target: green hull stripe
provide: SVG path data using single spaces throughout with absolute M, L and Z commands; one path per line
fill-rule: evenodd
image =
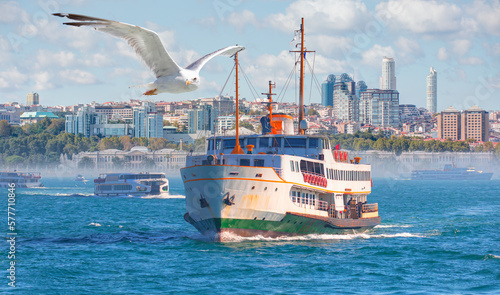
M 281 233 L 289 235 L 322 234 L 332 234 L 359 232 L 366 230 L 380 223 L 380 221 L 367 223 L 363 226 L 344 227 L 346 228 L 337 227 L 323 220 L 310 218 L 303 216 L 299 216 L 290 214 L 286 214 L 282 221 L 277 221 L 257 220 L 220 218 L 201 221 L 199 222 L 191 222 L 200 232 L 215 231 L 219 232 L 233 229 L 236 230 L 251 230 Z

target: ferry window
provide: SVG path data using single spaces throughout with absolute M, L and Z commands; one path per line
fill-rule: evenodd
M 299 172 L 300 170 L 299 171 L 299 166 L 298 161 L 295 161 L 295 163 L 296 171 Z
M 214 139 L 213 141 L 212 139 L 208 141 L 208 150 L 213 150 L 214 148 Z
M 318 146 L 318 138 L 309 138 L 309 148 L 317 148 Z
M 282 138 L 284 137 L 276 137 L 272 138 L 272 147 L 277 147 L 281 148 L 282 146 Z
M 226 149 L 230 149 L 235 147 L 236 143 L 236 139 L 225 139 L 223 142 L 223 148 Z
M 303 202 L 304 204 L 308 204 L 309 202 L 308 203 L 309 195 L 307 192 L 305 195 L 305 199 L 304 197 Z
M 240 159 L 240 166 L 250 166 L 250 159 Z
M 264 159 L 255 159 L 254 162 L 254 166 L 259 167 L 264 167 Z
M 291 167 L 291 171 L 294 172 L 295 171 L 294 168 L 294 162 L 292 161 L 290 161 Z
M 254 145 L 252 146 L 256 147 L 257 138 L 247 138 L 247 145 Z
M 259 147 L 269 147 L 269 138 L 260 138 L 259 141 Z
M 221 149 L 222 148 L 221 143 L 221 139 L 217 139 L 216 142 L 216 149 Z
M 300 162 L 300 169 L 301 171 L 305 171 L 308 172 L 309 170 L 307 168 L 307 163 L 309 162 L 302 160 Z
M 306 139 L 304 138 L 287 138 L 285 137 L 284 139 L 285 143 L 285 147 L 292 148 L 296 147 L 299 148 L 306 148 Z

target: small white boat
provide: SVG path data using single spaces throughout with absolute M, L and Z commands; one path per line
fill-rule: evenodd
M 101 174 L 98 179 L 94 179 L 94 193 L 98 196 L 117 196 L 128 195 L 137 196 L 154 195 L 169 194 L 169 182 L 164 173 L 110 173 L 108 174 Z
M 11 182 L 15 184 L 17 188 L 28 188 L 43 187 L 43 185 L 40 181 L 42 177 L 41 178 L 41 173 L 37 172 L 0 172 L 0 187 L 8 187 Z
M 74 181 L 85 182 L 87 181 L 83 175 L 78 174 L 75 178 Z

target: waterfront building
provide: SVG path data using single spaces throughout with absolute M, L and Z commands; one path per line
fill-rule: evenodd
M 72 159 L 65 164 L 74 168 L 78 168 L 78 164 L 82 159 L 87 158 L 91 159 L 94 165 L 93 169 L 100 171 L 122 171 L 125 169 L 128 171 L 140 171 L 144 169 L 146 164 L 150 165 L 151 162 L 154 162 L 153 167 L 147 167 L 149 171 L 177 171 L 184 166 L 185 168 L 187 152 L 171 149 L 164 149 L 156 151 L 152 151 L 142 146 L 132 147 L 131 151 L 123 151 L 115 149 L 110 149 L 101 151 L 89 152 L 81 152 L 73 156 Z
M 399 92 L 395 90 L 368 89 L 363 93 L 362 91 L 359 106 L 359 119 L 361 123 L 375 126 L 376 127 L 398 127 L 400 122 L 399 117 Z
M 108 120 L 116 120 L 120 119 L 123 120 L 132 121 L 133 119 L 133 109 L 131 106 L 127 105 L 107 105 L 103 106 L 95 106 L 95 112 L 104 114 L 107 116 Z
M 56 119 L 59 117 L 50 112 L 25 112 L 20 116 L 20 120 L 21 126 L 22 126 L 26 124 L 31 124 L 39 122 L 46 118 L 52 119 Z
M 348 74 L 344 73 L 343 75 L 337 76 L 335 81 L 333 93 L 333 109 L 334 117 L 343 121 L 348 122 L 355 122 L 359 120 L 359 100 L 355 93 L 355 84 L 356 84 Z
M 163 137 L 163 116 L 156 111 L 155 103 L 149 102 L 143 102 L 142 106 L 133 108 L 134 137 L 158 138 Z
M 94 107 L 86 106 L 81 107 L 75 115 L 66 115 L 65 128 L 65 132 L 75 134 L 81 134 L 85 137 L 90 137 L 99 134 L 94 132 L 93 125 L 98 124 L 107 124 L 107 116 L 104 114 L 100 114 L 96 113 Z
M 27 96 L 27 106 L 38 105 L 39 105 L 39 94 L 37 93 L 28 93 Z
M 236 122 L 236 117 L 234 116 L 219 116 L 217 119 L 217 124 L 216 131 L 217 129 L 217 134 L 221 135 L 226 133 L 226 131 L 230 130 L 235 126 Z
M 477 106 L 473 106 L 465 111 L 461 112 L 450 106 L 450 107 L 437 115 L 438 134 L 438 138 L 456 140 L 463 140 L 472 139 L 484 142 L 489 141 L 489 114 Z
M 415 105 L 409 104 L 402 104 L 404 105 L 399 105 L 400 121 L 404 121 L 416 119 L 416 118 L 420 117 L 420 112 Z
M 190 110 L 188 114 L 188 133 L 195 133 L 198 131 L 213 131 L 218 116 L 218 112 L 211 104 L 206 104 L 197 109 Z
M 477 141 L 482 141 L 484 142 L 489 141 L 489 134 L 490 136 L 489 127 L 489 116 L 488 112 L 483 110 L 475 105 L 463 112 L 461 123 L 461 139 L 465 140 L 468 139 L 474 139 Z
M 331 74 L 330 74 L 324 82 L 322 83 L 321 104 L 326 107 L 328 106 L 332 106 L 333 108 L 333 95 L 335 80 L 336 80 L 335 75 Z
M 429 75 L 427 77 L 427 108 L 430 113 L 433 114 L 437 112 L 437 71 L 431 67 Z
M 450 139 L 454 141 L 461 139 L 461 112 L 454 108 L 455 107 L 450 106 L 442 112 L 437 115 L 438 138 L 445 139 Z
M 379 88 L 383 90 L 396 90 L 396 85 L 395 66 L 395 62 L 393 58 L 384 56 L 382 63 L 382 75 L 380 78 L 380 83 Z

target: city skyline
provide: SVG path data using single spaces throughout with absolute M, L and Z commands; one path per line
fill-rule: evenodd
M 236 44 L 247 47 L 240 56 L 242 67 L 259 93 L 264 92 L 269 80 L 276 81 L 280 92 L 293 66 L 293 55 L 288 53 L 294 30 L 299 29 L 300 17 L 305 17 L 306 43 L 309 50 L 316 50 L 316 55 L 308 54 L 310 65 L 314 62 L 316 79 L 321 83 L 330 74 L 350 73 L 355 81 L 364 80 L 369 88 L 377 88 L 382 58 L 386 56 L 393 57 L 396 63 L 397 90 L 400 94 L 400 103 L 426 107 L 426 83 L 422 78 L 431 66 L 440 72 L 437 112 L 442 111 L 451 105 L 458 109 L 466 109 L 476 104 L 485 109 L 498 109 L 498 98 L 500 86 L 498 69 L 500 53 L 500 20 L 496 17 L 500 12 L 499 1 L 465 1 L 460 3 L 427 1 L 385 1 L 377 4 L 359 1 L 295 1 L 291 3 L 280 1 L 207 1 L 160 4 L 158 10 L 145 12 L 147 5 L 130 2 L 67 1 L 56 1 L 47 7 L 35 2 L 27 4 L 11 1 L 0 1 L 0 47 L 5 52 L 0 59 L 0 100 L 24 103 L 28 92 L 39 92 L 41 105 L 51 105 L 148 99 L 140 96 L 141 90 L 128 87 L 144 83 L 152 79 L 149 72 L 124 41 L 89 29 L 64 27 L 61 20 L 49 14 L 55 12 L 69 12 L 90 15 L 134 24 L 156 31 L 171 54 L 184 66 L 204 52 Z M 195 92 L 177 95 L 164 94 L 153 97 L 154 101 L 177 101 L 219 95 L 233 65 L 229 58 L 219 57 L 209 63 L 201 73 L 204 86 Z M 305 104 L 321 102 L 321 92 L 307 74 Z M 294 90 L 290 88 L 283 97 L 283 102 L 296 102 Z M 242 97 L 253 100 L 249 87 L 241 86 Z M 223 95 L 235 88 L 229 81 Z

